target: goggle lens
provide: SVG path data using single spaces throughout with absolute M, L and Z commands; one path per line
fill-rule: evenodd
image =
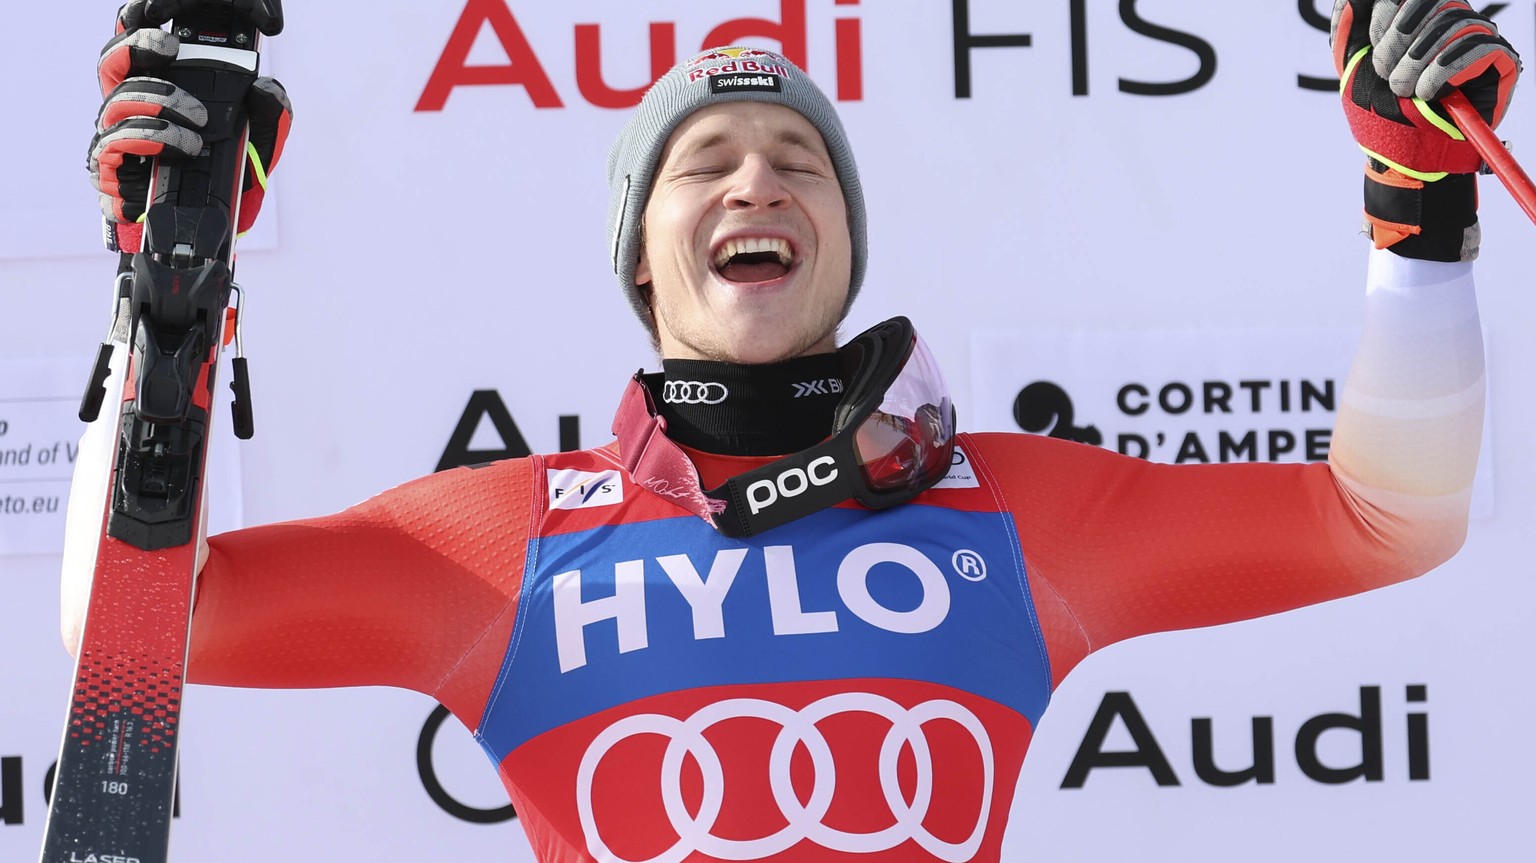
M 914 338 L 913 349 L 897 378 L 887 390 L 881 404 L 854 430 L 854 448 L 870 488 L 883 491 L 898 490 L 942 476 L 949 466 L 948 444 L 954 433 L 954 412 L 938 366 L 922 341 Z

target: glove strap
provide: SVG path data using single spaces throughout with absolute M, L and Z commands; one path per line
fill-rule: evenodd
M 136 254 L 142 250 L 142 238 L 144 227 L 142 223 L 123 223 L 103 218 L 103 238 L 104 244 L 109 251 L 130 254 Z
M 1480 228 L 1477 218 L 1477 188 L 1474 174 L 1451 174 L 1431 183 L 1405 175 L 1375 159 L 1368 159 L 1365 171 L 1364 197 L 1365 231 L 1378 249 L 1386 248 L 1403 257 L 1446 262 L 1471 261 L 1477 257 L 1480 243 Z

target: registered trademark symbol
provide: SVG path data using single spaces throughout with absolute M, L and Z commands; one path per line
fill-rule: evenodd
M 981 555 L 974 551 L 967 549 L 962 549 L 955 552 L 952 556 L 952 565 L 955 571 L 963 578 L 969 581 L 978 582 L 986 578 L 987 568 L 984 560 Z

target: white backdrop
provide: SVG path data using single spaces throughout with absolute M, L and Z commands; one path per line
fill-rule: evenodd
M 809 70 L 840 102 L 870 202 L 870 269 L 849 333 L 896 313 L 912 316 L 942 362 L 969 428 L 1013 429 L 1013 399 L 1027 384 L 1050 380 L 1074 400 L 1076 425 L 1167 441 L 1330 427 L 1326 405 L 1301 406 L 1301 385 L 1341 377 L 1360 311 L 1366 243 L 1358 237 L 1360 162 L 1332 95 L 1298 87 L 1298 76 L 1330 76 L 1326 36 L 1307 20 L 1330 11 L 1326 0 L 1226 3 L 970 0 L 723 0 L 717 3 L 494 0 L 292 2 L 265 59 L 296 101 L 295 128 L 257 233 L 241 249 L 258 436 L 232 456 L 223 515 L 256 523 L 333 511 L 434 468 L 473 392 L 494 389 L 533 450 L 557 449 L 561 417 L 579 416 L 581 444 L 600 445 L 627 374 L 655 362 L 606 265 L 604 157 L 625 112 L 593 105 L 578 83 L 577 25 L 600 24 L 602 79 L 621 90 L 649 80 L 651 23 L 687 55 L 724 22 L 770 49 L 803 41 Z M 1529 368 L 1536 367 L 1530 273 L 1535 230 L 1491 177 L 1483 182 L 1484 253 L 1477 269 L 1490 358 L 1490 422 L 1471 535 L 1462 554 L 1430 576 L 1389 590 L 1249 623 L 1121 643 L 1085 663 L 1060 690 L 1024 770 L 1005 851 L 1011 861 L 1505 859 L 1529 844 L 1528 660 L 1536 646 L 1530 564 L 1535 496 Z M 432 802 L 418 773 L 417 743 L 433 703 L 401 691 L 257 692 L 196 688 L 187 695 L 177 860 L 530 860 L 515 824 L 472 825 Z M 0 201 L 0 498 L 49 499 L 68 470 L 47 472 L 37 453 L 79 433 L 73 405 L 108 320 L 114 259 L 103 251 L 82 161 L 97 103 L 93 66 L 117 0 L 61 3 L 0 53 L 8 110 L 0 128 L 8 192 Z M 0 860 L 32 859 L 42 834 L 44 774 L 56 754 L 70 665 L 55 635 L 58 515 L 0 510 Z M 1300 769 L 1293 743 L 1309 717 L 1360 713 L 1372 692 L 1379 696 L 1383 778 L 1325 785 Z M 1160 786 L 1147 768 L 1094 768 L 1080 788 L 1061 787 L 1097 713 L 1119 704 L 1119 717 L 1090 751 L 1133 748 L 1128 722 L 1142 719 L 1180 784 Z M 489 765 L 452 719 L 428 750 L 450 796 L 482 810 L 505 804 Z M 1197 777 L 1191 727 L 1209 718 L 1218 767 L 1249 765 L 1252 718 L 1273 717 L 1275 782 L 1216 788 Z M 450 87 L 440 110 L 418 110 L 461 15 L 476 34 L 467 64 L 507 67 L 523 83 Z M 1263 403 L 1212 416 L 1157 407 L 1161 390 L 1267 381 Z M 965 34 L 1029 34 L 1029 46 L 969 49 L 971 96 L 957 99 L 956 55 Z M 1325 765 L 1359 764 L 1365 734 L 1334 729 L 1316 747 Z M 1531 54 L 1536 8 L 1497 3 L 1503 30 Z M 1519 144 L 1536 137 L 1536 97 L 1521 93 L 1501 134 Z M 1113 397 L 1129 384 L 1146 387 L 1153 409 L 1133 417 Z M 1136 83 L 1179 83 L 1170 95 L 1138 95 Z M 504 446 L 487 423 L 470 446 Z M 969 9 L 969 31 L 956 33 L 956 7 Z M 439 85 L 463 75 L 450 57 Z

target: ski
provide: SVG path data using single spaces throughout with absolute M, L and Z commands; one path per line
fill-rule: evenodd
M 41 863 L 166 863 L 175 804 L 182 698 L 203 514 L 204 479 L 217 364 L 229 326 L 237 330 L 244 299 L 232 307 L 235 230 L 247 148 L 246 94 L 258 74 L 260 37 L 282 30 L 280 0 L 205 0 L 174 5 L 181 13 L 169 25 L 182 44 L 176 61 L 159 74 L 202 100 L 210 110 L 203 153 L 195 160 L 155 163 L 140 253 L 124 257 L 116 286 L 114 332 L 127 334 L 129 355 L 122 367 L 122 396 L 108 417 L 102 417 L 114 337 L 102 345 L 80 410 L 85 422 L 114 420 L 117 439 L 91 590 L 45 830 Z M 252 431 L 244 358 L 232 363 L 236 435 L 248 439 Z

